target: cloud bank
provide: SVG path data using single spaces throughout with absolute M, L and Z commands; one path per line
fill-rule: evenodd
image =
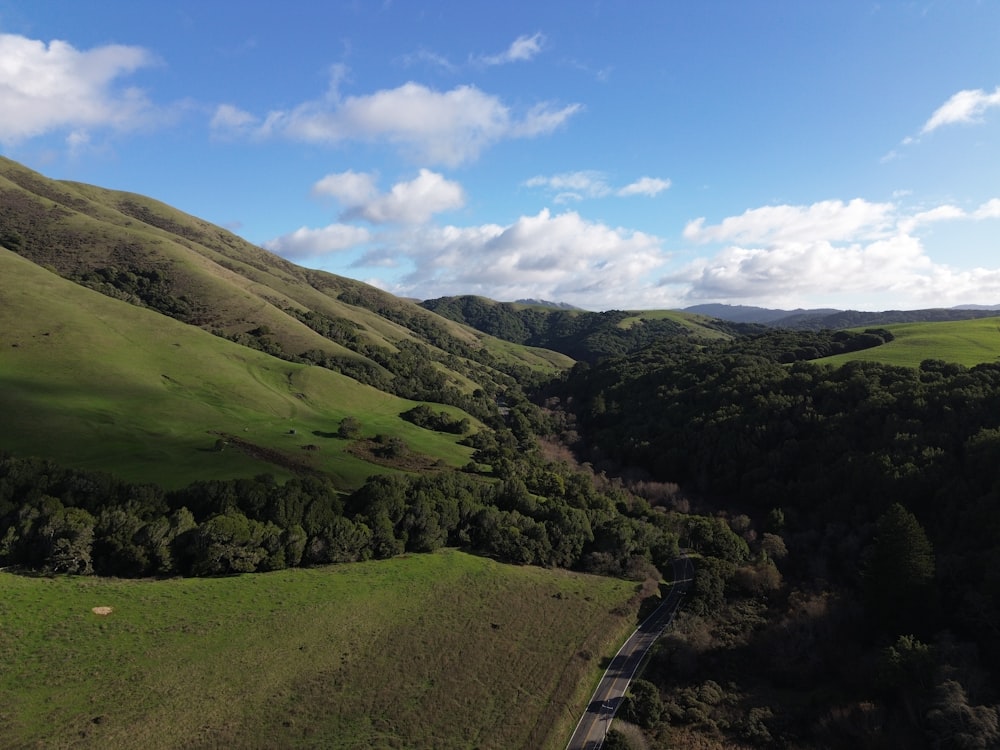
M 381 227 L 377 233 L 338 223 L 319 230 L 302 229 L 268 243 L 268 247 L 290 257 L 353 250 L 351 267 L 392 269 L 391 275 L 370 281 L 400 296 L 423 298 L 474 293 L 500 300 L 539 297 L 564 301 L 594 310 L 671 308 L 712 301 L 780 307 L 843 306 L 852 299 L 860 309 L 936 307 L 972 302 L 993 303 L 1000 298 L 1000 269 L 979 268 L 960 271 L 930 258 L 919 232 L 940 222 L 974 222 L 1000 219 L 1000 197 L 968 210 L 948 204 L 908 212 L 895 203 L 870 202 L 863 199 L 823 201 L 808 205 L 763 206 L 709 225 L 703 217 L 687 223 L 680 235 L 685 241 L 709 247 L 712 254 L 680 264 L 678 254 L 666 251 L 664 238 L 585 219 L 573 211 L 523 216 L 509 225 L 445 226 L 412 223 Z M 367 176 L 344 172 L 317 182 L 329 195 L 360 200 L 358 214 L 394 194 L 377 192 Z M 418 184 L 438 185 L 440 176 L 424 172 L 396 194 L 404 194 Z
M 779 306 L 817 306 L 849 298 L 868 301 L 867 309 L 886 309 L 885 301 L 904 307 L 934 307 L 1000 299 L 1000 269 L 979 268 L 959 272 L 930 258 L 918 233 L 922 228 L 940 221 L 978 221 L 1000 218 L 1000 200 L 994 198 L 969 211 L 947 204 L 909 214 L 893 203 L 875 203 L 856 199 L 849 201 L 825 201 L 806 206 L 771 206 L 754 209 L 706 227 L 704 218 L 689 222 L 682 235 L 691 242 L 726 244 L 715 256 L 695 260 L 661 278 L 660 284 L 664 289 L 681 290 L 685 301 L 767 302 Z

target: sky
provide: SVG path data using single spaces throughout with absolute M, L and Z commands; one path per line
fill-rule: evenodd
M 0 0 L 0 153 L 48 176 L 147 195 L 226 228 L 301 265 L 361 280 L 403 297 L 423 299 L 470 293 L 498 300 L 545 299 L 591 310 L 680 308 L 711 302 L 779 308 L 902 309 L 1000 303 L 1000 2 L 993 0 L 860 1 L 856 0 L 529 0 L 486 1 L 354 0 L 175 0 L 153 3 L 116 0 Z

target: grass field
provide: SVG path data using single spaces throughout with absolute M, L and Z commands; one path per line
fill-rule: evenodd
M 916 367 L 925 359 L 937 359 L 969 366 L 1000 361 L 1000 316 L 970 320 L 926 323 L 913 323 L 884 326 L 896 336 L 894 341 L 871 349 L 819 359 L 817 363 L 840 365 L 848 361 L 863 360 L 910 367 Z
M 448 550 L 382 561 L 225 578 L 132 581 L 71 577 L 24 577 L 0 572 L 0 743 L 5 747 L 174 748 L 178 747 L 469 748 L 563 748 L 599 676 L 601 659 L 610 657 L 635 625 L 634 583 L 558 571 L 501 565 L 489 560 Z M 111 606 L 111 615 L 99 616 L 91 609 Z
M 369 474 L 389 470 L 363 461 L 347 453 L 348 441 L 332 438 L 343 416 L 355 416 L 361 421 L 365 438 L 381 433 L 402 437 L 412 450 L 455 467 L 468 461 L 472 449 L 457 445 L 457 437 L 418 428 L 397 416 L 415 405 L 325 369 L 291 363 L 237 345 L 198 329 L 81 287 L 0 248 L 0 275 L 5 279 L 0 294 L 0 410 L 5 415 L 0 447 L 24 455 L 43 455 L 67 465 L 111 471 L 131 481 L 151 481 L 167 487 L 183 486 L 196 479 L 252 476 L 266 471 L 283 478 L 293 463 L 329 473 L 344 489 L 359 486 Z M 285 457 L 276 464 L 234 449 L 213 451 L 218 433 L 230 434 Z

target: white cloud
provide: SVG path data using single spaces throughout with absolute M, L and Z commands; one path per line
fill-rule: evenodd
M 898 203 L 876 203 L 860 199 L 752 209 L 709 226 L 703 218 L 687 225 L 688 240 L 707 244 L 708 255 L 682 264 L 671 259 L 659 237 L 586 219 L 574 211 L 523 216 L 509 225 L 462 226 L 409 223 L 386 224 L 376 233 L 338 223 L 320 230 L 301 229 L 266 245 L 291 257 L 355 249 L 348 264 L 363 275 L 379 276 L 378 286 L 401 296 L 427 298 L 457 294 L 480 294 L 501 301 L 528 297 L 556 299 L 591 309 L 680 307 L 704 300 L 783 307 L 854 306 L 866 309 L 937 307 L 970 302 L 994 303 L 1000 299 L 1000 268 L 958 269 L 930 257 L 920 232 L 941 222 L 968 222 L 1000 219 L 1000 197 L 968 209 L 949 204 L 913 209 Z M 387 193 L 369 192 L 375 178 L 351 173 L 329 176 L 319 183 L 331 197 L 368 196 L 356 212 L 369 211 L 376 219 L 395 213 L 392 195 L 403 196 L 398 205 L 421 204 L 413 195 L 435 194 L 444 179 L 427 170 L 414 180 L 401 182 Z M 556 177 L 532 178 L 542 186 L 587 188 L 597 179 L 589 173 L 567 173 Z
M 733 242 L 750 244 L 803 241 L 819 236 L 831 242 L 860 236 L 871 237 L 880 235 L 891 227 L 895 205 L 888 203 L 873 203 L 857 198 L 846 203 L 838 200 L 823 201 L 807 206 L 777 205 L 748 210 L 741 215 L 727 218 L 716 226 L 705 226 L 705 218 L 699 218 L 688 223 L 683 232 L 684 238 L 697 243 L 720 242 Z
M 289 258 L 298 259 L 332 254 L 356 248 L 371 240 L 371 233 L 365 228 L 342 224 L 333 224 L 319 229 L 303 227 L 264 243 L 265 248 Z
M 961 209 L 952 205 L 946 204 L 927 210 L 916 213 L 909 217 L 903 218 L 898 225 L 901 231 L 908 233 L 912 232 L 922 225 L 928 224 L 940 221 L 959 219 L 966 216 L 965 212 Z
M 434 214 L 459 208 L 465 204 L 464 191 L 459 183 L 447 180 L 441 175 L 426 169 L 421 169 L 418 176 L 410 181 L 397 183 L 385 194 L 378 194 L 373 175 L 350 171 L 326 176 L 314 185 L 314 193 L 332 196 L 344 206 L 341 220 L 363 219 L 373 223 L 419 224 L 428 221 Z
M 974 219 L 979 219 L 1000 218 L 1000 198 L 994 198 L 981 205 L 973 214 Z
M 519 117 L 497 97 L 485 93 L 474 86 L 464 85 L 443 92 L 412 82 L 366 95 L 341 98 L 338 89 L 339 75 L 324 98 L 304 103 L 290 110 L 276 110 L 260 119 L 228 104 L 219 107 L 211 124 L 218 133 L 265 138 L 279 135 L 314 143 L 337 144 L 351 141 L 388 142 L 422 163 L 456 165 L 473 160 L 486 148 L 504 139 L 534 137 L 552 132 L 563 125 L 582 108 L 579 104 L 561 106 L 548 102 L 536 105 Z
M 489 225 L 474 227 L 427 227 L 400 240 L 397 246 L 417 267 L 392 290 L 399 294 L 426 298 L 459 293 L 482 294 L 501 301 L 534 296 L 562 300 L 586 307 L 601 309 L 620 304 L 623 299 L 639 301 L 638 288 L 645 285 L 643 277 L 665 261 L 660 239 L 654 236 L 587 221 L 574 211 L 553 215 L 546 209 L 537 215 L 522 217 L 509 226 Z
M 623 299 L 638 307 L 662 305 L 662 292 L 652 287 L 647 280 L 649 273 L 666 262 L 659 237 L 586 220 L 573 211 L 554 215 L 545 209 L 535 216 L 523 216 L 509 225 L 452 226 L 414 225 L 384 230 L 377 236 L 364 237 L 365 254 L 350 267 L 408 269 L 402 278 L 384 276 L 377 285 L 400 296 L 426 298 L 458 294 L 481 294 L 501 301 L 535 296 L 564 301 L 597 310 L 621 305 Z M 285 255 L 317 254 L 324 230 L 303 230 L 267 243 L 267 247 Z
M 87 140 L 86 128 L 106 127 L 125 130 L 144 124 L 152 115 L 152 107 L 142 91 L 134 88 L 115 86 L 117 79 L 156 62 L 146 50 L 135 46 L 108 45 L 81 52 L 65 41 L 54 40 L 49 43 L 11 34 L 0 35 L 0 142 L 14 143 L 51 132 L 66 129 L 73 131 L 71 146 L 78 146 Z
M 456 72 L 457 66 L 444 56 L 428 49 L 421 48 L 415 53 L 405 55 L 401 58 L 404 65 L 412 66 L 422 62 L 450 73 Z
M 1000 218 L 1000 199 L 993 199 L 984 203 L 972 212 L 968 212 L 954 205 L 946 204 L 924 211 L 918 212 L 908 217 L 904 217 L 899 220 L 898 226 L 901 231 L 909 233 L 926 224 L 942 221 L 967 219 L 976 221 L 995 218 Z
M 638 180 L 620 189 L 617 194 L 624 197 L 636 195 L 644 195 L 652 197 L 670 188 L 672 182 L 668 179 L 664 179 L 647 177 L 643 177 Z
M 313 194 L 332 197 L 344 205 L 351 207 L 362 205 L 377 196 L 376 177 L 369 173 L 358 173 L 350 170 L 346 172 L 331 174 L 324 177 L 313 186 Z
M 936 110 L 922 128 L 921 133 L 926 134 L 931 132 L 944 125 L 959 123 L 968 123 L 980 121 L 984 112 L 988 109 L 995 107 L 1000 107 L 1000 85 L 992 93 L 988 93 L 981 89 L 959 91 L 951 97 L 940 107 Z
M 897 300 L 906 305 L 934 307 L 972 301 L 1000 299 L 1000 270 L 981 269 L 958 271 L 932 260 L 917 233 L 923 227 L 941 221 L 1000 219 L 1000 199 L 992 199 L 970 212 L 949 204 L 909 213 L 894 204 L 872 203 L 859 199 L 848 202 L 827 201 L 807 206 L 776 206 L 753 209 L 713 226 L 705 226 L 703 218 L 689 223 L 684 232 L 686 239 L 701 243 L 723 243 L 727 245 L 710 257 L 700 258 L 661 278 L 661 286 L 676 289 L 688 300 L 766 301 L 770 305 L 797 306 L 843 305 L 845 299 L 880 300 L 884 310 L 886 300 Z
M 570 172 L 547 176 L 535 176 L 524 182 L 525 186 L 535 188 L 543 188 L 555 194 L 555 202 L 560 203 L 604 196 L 611 193 L 611 188 L 608 184 L 606 176 L 601 172 L 590 170 Z
M 232 135 L 240 133 L 245 133 L 254 129 L 257 124 L 257 118 L 250 113 L 228 104 L 218 105 L 210 123 L 211 131 L 216 134 L 227 134 Z
M 545 42 L 545 36 L 539 32 L 532 35 L 521 35 L 504 52 L 494 55 L 478 57 L 477 61 L 486 65 L 500 65 L 515 62 L 529 61 L 540 53 Z
M 543 188 L 556 194 L 555 201 L 561 203 L 589 198 L 598 198 L 613 194 L 623 198 L 638 195 L 654 196 L 671 186 L 670 180 L 657 178 L 645 177 L 621 188 L 613 189 L 608 181 L 607 175 L 602 172 L 591 170 L 582 170 L 546 176 L 535 176 L 523 183 L 526 187 Z
M 817 300 L 835 294 L 845 298 L 850 295 L 884 293 L 911 285 L 914 279 L 932 266 L 918 239 L 903 234 L 867 243 L 852 243 L 839 246 L 827 241 L 789 242 L 766 248 L 730 246 L 711 258 L 697 260 L 678 272 L 664 277 L 662 283 L 668 285 L 682 284 L 689 287 L 688 297 L 692 299 L 754 299 Z

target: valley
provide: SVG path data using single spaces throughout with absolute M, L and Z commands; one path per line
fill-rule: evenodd
M 411 302 L 351 279 L 304 268 L 154 199 L 46 178 L 4 158 L 0 169 L 0 654 L 6 666 L 0 736 L 12 746 L 143 746 L 563 747 L 622 641 L 670 592 L 664 580 L 686 549 L 695 568 L 683 604 L 618 706 L 605 747 L 956 747 L 1000 742 L 997 540 L 1000 506 L 995 469 L 1000 450 L 1000 323 L 993 311 L 903 311 L 826 326 L 796 315 L 775 325 L 674 310 L 590 312 L 558 305 L 496 302 L 476 295 Z

